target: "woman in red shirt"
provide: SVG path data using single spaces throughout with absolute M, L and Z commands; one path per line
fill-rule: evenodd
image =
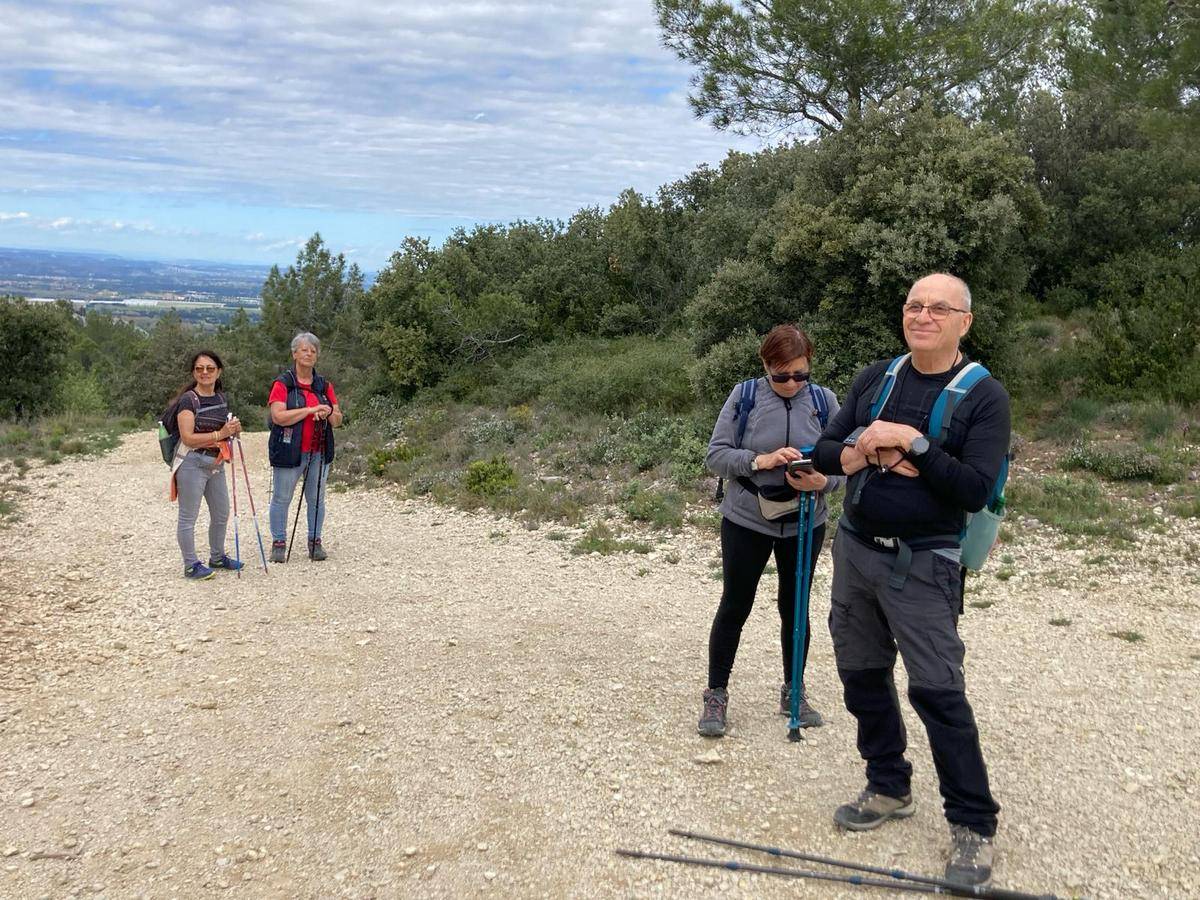
M 324 487 L 334 448 L 331 427 L 340 426 L 343 418 L 332 384 L 316 372 L 315 366 L 321 342 L 315 335 L 306 332 L 296 335 L 291 344 L 294 366 L 274 380 L 269 398 L 271 426 L 269 454 L 273 472 L 273 491 L 269 516 L 273 542 L 271 556 L 273 562 L 284 563 L 287 555 L 287 512 L 297 484 L 303 479 L 307 512 L 308 548 L 311 560 L 325 560 L 327 555 L 322 547 L 321 532 L 324 516 Z

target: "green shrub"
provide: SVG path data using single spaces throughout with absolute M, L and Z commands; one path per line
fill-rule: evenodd
M 650 545 L 642 541 L 622 539 L 603 522 L 597 522 L 571 547 L 572 555 L 586 555 L 594 552 L 604 556 L 620 552 L 631 552 L 645 555 L 652 549 Z
M 102 388 L 94 376 L 78 371 L 74 371 L 67 374 L 58 386 L 57 407 L 67 413 L 90 415 L 98 415 L 107 412 L 107 405 Z
M 507 413 L 508 417 L 516 428 L 521 431 L 528 431 L 533 428 L 535 421 L 534 413 L 530 405 L 525 403 L 508 407 Z
M 516 471 L 504 456 L 497 455 L 489 460 L 480 460 L 470 464 L 464 476 L 464 487 L 468 492 L 483 497 L 492 498 L 516 488 L 518 481 Z
M 491 445 L 496 444 L 511 445 L 515 441 L 518 430 L 516 423 L 508 419 L 491 416 L 479 416 L 472 419 L 468 424 L 465 430 L 466 439 L 472 443 L 480 445 Z
M 1177 479 L 1182 473 L 1156 455 L 1133 445 L 1102 445 L 1094 443 L 1076 442 L 1064 457 L 1061 464 L 1066 470 L 1082 470 L 1089 471 L 1111 480 L 1144 480 L 1159 483 L 1168 483 Z
M 643 409 L 670 412 L 689 410 L 693 402 L 686 371 L 690 355 L 687 342 L 677 339 L 657 339 L 644 336 L 632 336 L 608 340 L 598 339 L 565 341 L 542 345 L 497 369 L 485 394 L 476 393 L 472 399 L 491 404 L 516 405 L 535 402 L 548 403 L 570 412 L 629 415 Z
M 762 362 L 758 355 L 761 339 L 752 329 L 747 328 L 732 333 L 729 337 L 713 346 L 692 368 L 690 379 L 693 390 L 704 406 L 715 417 L 732 390 L 739 382 L 762 373 Z
M 389 448 L 379 448 L 370 452 L 367 459 L 368 470 L 377 477 L 382 477 L 386 472 L 390 464 L 394 462 L 406 462 L 412 460 L 416 454 L 415 450 L 408 444 L 401 442 Z
M 635 481 L 626 486 L 622 494 L 621 508 L 635 521 L 646 522 L 656 527 L 677 531 L 682 527 L 683 522 L 684 502 L 681 496 L 673 491 L 659 491 L 647 488 Z

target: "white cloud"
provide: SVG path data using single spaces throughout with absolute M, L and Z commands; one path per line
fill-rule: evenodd
M 472 220 L 565 215 L 584 205 L 607 204 L 627 185 L 646 191 L 685 173 L 700 162 L 719 160 L 728 146 L 753 148 L 752 141 L 715 133 L 692 117 L 685 98 L 689 70 L 659 45 L 651 0 L 598 0 L 594 3 L 369 0 L 220 3 L 191 3 L 180 0 L 110 0 L 84 5 L 65 0 L 0 1 L 8 27 L 0 30 L 0 115 L 8 139 L 0 144 L 0 167 L 9 190 L 43 194 L 90 191 L 216 198 L 232 203 L 314 207 Z
M 0 211 L 0 222 L 18 220 L 26 220 L 30 218 L 30 214 L 25 211 L 20 211 L 13 213 L 2 211 Z

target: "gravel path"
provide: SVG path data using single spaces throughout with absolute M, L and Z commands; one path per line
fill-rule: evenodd
M 569 540 L 375 491 L 332 494 L 327 529 L 330 558 L 196 584 L 181 579 L 163 466 L 148 436 L 133 435 L 107 457 L 31 472 L 21 522 L 0 533 L 0 897 L 249 897 L 866 897 L 870 892 L 617 859 L 617 845 L 723 856 L 665 835 L 680 826 L 916 871 L 939 873 L 946 836 L 923 730 L 907 707 L 918 814 L 867 835 L 841 835 L 831 823 L 832 809 L 862 787 L 852 722 L 842 709 L 826 631 L 818 624 L 809 677 L 810 694 L 830 723 L 794 746 L 774 708 L 778 681 L 774 608 L 763 601 L 750 618 L 732 685 L 730 736 L 706 743 L 694 733 L 717 583 L 715 539 L 693 532 L 662 540 L 652 556 L 570 557 Z M 1053 532 L 1030 529 L 1008 552 L 1014 576 L 973 578 L 963 630 L 968 647 L 968 680 L 1002 814 L 998 884 L 1109 898 L 1200 896 L 1197 706 L 1200 702 L 1200 573 L 1193 534 L 1176 521 L 1137 552 L 1060 548 Z M 828 568 L 825 556 L 813 594 L 816 624 L 828 611 Z M 253 469 L 257 501 L 266 507 L 267 469 Z M 252 460 L 265 459 L 263 435 L 251 435 L 246 444 Z M 254 529 L 243 519 L 242 555 L 250 557 Z M 1119 630 L 1145 635 L 1139 643 L 1112 637 Z

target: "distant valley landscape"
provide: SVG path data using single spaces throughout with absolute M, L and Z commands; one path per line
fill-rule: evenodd
M 0 248 L 0 295 L 18 295 L 35 302 L 68 300 L 80 310 L 105 310 L 117 318 L 143 324 L 173 310 L 192 325 L 215 327 L 227 321 L 242 308 L 253 319 L 259 318 L 260 290 L 270 268 L 265 266 L 194 261 L 168 261 L 138 260 L 96 253 Z

